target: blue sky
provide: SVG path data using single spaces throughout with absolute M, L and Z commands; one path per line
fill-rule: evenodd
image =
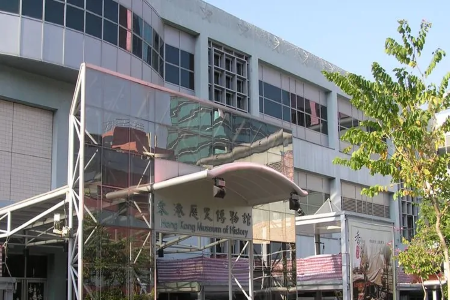
M 429 34 L 423 57 L 422 70 L 427 66 L 430 58 L 431 52 L 438 48 L 444 49 L 448 55 L 437 69 L 434 75 L 429 78 L 429 82 L 440 83 L 442 76 L 450 70 L 450 1 L 446 0 L 375 0 L 371 1 L 363 0 L 261 0 L 207 0 L 207 2 L 274 34 L 348 71 L 369 77 L 372 61 L 378 61 L 386 70 L 391 70 L 396 66 L 395 61 L 384 53 L 384 44 L 387 37 L 400 37 L 396 31 L 398 25 L 397 20 L 402 19 L 408 20 L 415 34 L 418 30 L 422 19 L 432 22 L 433 26 Z

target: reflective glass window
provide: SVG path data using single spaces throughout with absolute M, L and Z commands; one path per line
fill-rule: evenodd
M 290 107 L 287 106 L 283 106 L 283 120 L 286 121 L 291 122 L 291 111 Z
M 133 32 L 137 35 L 141 37 L 142 37 L 143 26 L 143 22 L 142 18 L 135 14 L 133 14 Z
M 166 63 L 165 68 L 165 79 L 166 81 L 174 84 L 179 85 L 180 77 L 179 70 L 181 70 L 177 67 Z
M 0 11 L 8 12 L 13 13 L 19 13 L 19 0 L 1 0 L 0 3 Z
M 112 0 L 104 0 L 104 17 L 116 23 L 118 22 L 118 3 Z
M 132 36 L 131 32 L 121 27 L 119 27 L 119 47 L 121 47 L 123 49 L 131 52 Z
M 160 38 L 160 45 L 159 52 L 162 58 L 166 57 L 165 56 L 164 54 L 165 44 L 162 38 Z
M 164 78 L 164 61 L 160 56 L 159 63 L 159 73 L 162 78 Z
M 46 21 L 60 25 L 64 25 L 64 3 L 59 2 L 52 0 L 46 0 L 45 3 L 45 21 Z
M 262 114 L 264 112 L 263 109 L 264 108 L 263 105 L 263 97 L 259 97 L 259 110 Z
M 182 67 L 189 70 L 194 71 L 194 55 L 190 53 L 183 50 L 180 50 L 180 61 L 181 59 L 180 66 Z
M 124 27 L 131 30 L 132 28 L 132 17 L 133 13 L 125 7 L 121 5 L 119 7 L 119 24 Z
M 184 87 L 189 89 L 194 90 L 194 74 L 193 72 L 181 69 L 180 71 L 181 73 L 181 83 L 180 85 Z M 167 74 L 167 69 L 166 72 Z
M 152 50 L 151 46 L 144 42 L 143 45 L 143 59 L 147 64 L 151 66 L 151 62 Z
M 154 44 L 153 43 L 153 30 L 151 26 L 146 22 L 144 20 L 144 41 L 150 45 Z
M 178 66 L 180 62 L 179 58 L 180 54 L 180 50 L 177 48 L 166 44 L 166 49 L 165 53 L 166 57 L 166 61 Z
M 67 3 L 71 4 L 84 9 L 84 0 L 67 0 Z
M 153 48 L 152 53 L 152 64 L 153 70 L 154 68 L 157 72 L 159 70 L 158 66 L 159 62 L 159 56 L 155 50 Z
M 132 53 L 137 56 L 137 57 L 142 58 L 142 41 L 138 36 L 134 35 L 133 36 L 133 42 Z
M 282 119 L 282 109 L 280 104 L 274 102 L 267 99 L 264 99 L 264 113 L 273 117 L 280 119 Z
M 41 0 L 22 0 L 22 15 L 25 16 L 38 19 L 42 19 L 43 7 L 43 1 Z
M 268 98 L 277 102 L 281 102 L 281 89 L 270 84 L 266 83 L 264 83 L 264 97 L 267 98 Z
M 86 1 L 86 10 L 87 10 L 96 14 L 102 16 L 103 4 L 103 0 L 90 0 Z
M 84 10 L 68 5 L 66 8 L 66 27 L 79 31 L 84 31 Z
M 259 95 L 262 96 L 263 96 L 263 83 L 260 79 L 259 84 Z
M 289 107 L 290 103 L 290 93 L 288 91 L 282 90 L 282 102 L 284 105 L 288 105 Z
M 85 31 L 86 33 L 101 39 L 102 37 L 102 19 L 99 17 L 90 13 L 86 13 L 86 29 Z
M 327 107 L 322 105 L 321 104 L 320 111 L 321 109 L 320 116 L 321 118 L 327 120 Z
M 160 47 L 159 42 L 160 42 L 159 39 L 159 34 L 155 31 L 154 30 L 153 35 L 154 39 L 153 46 L 155 50 L 159 51 L 159 45 Z
M 115 45 L 117 45 L 118 35 L 118 25 L 108 21 L 109 20 L 104 19 L 103 24 L 103 40 L 104 40 Z

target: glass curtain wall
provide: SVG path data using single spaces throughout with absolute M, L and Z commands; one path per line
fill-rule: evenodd
M 158 269 L 162 269 L 167 260 L 153 255 L 153 243 L 161 243 L 170 237 L 151 232 L 151 209 L 148 195 L 131 195 L 123 199 L 109 199 L 105 196 L 110 192 L 154 182 L 158 174 L 154 163 L 154 159 L 169 160 L 202 168 L 210 168 L 227 163 L 238 161 L 254 162 L 267 165 L 293 179 L 292 134 L 285 130 L 218 107 L 201 104 L 192 100 L 91 69 L 86 69 L 86 118 L 84 191 L 86 211 L 83 229 L 84 239 L 83 263 L 84 299 L 153 299 L 156 273 L 157 294 L 160 299 L 167 297 L 165 286 L 179 277 L 158 276 Z M 253 208 L 253 227 L 255 242 L 254 288 L 256 296 L 269 300 L 271 287 L 281 288 L 287 295 L 287 287 L 295 287 L 295 215 L 289 210 L 286 201 Z M 208 286 L 203 280 L 218 277 L 214 274 L 224 268 L 216 260 L 217 268 L 203 268 L 200 264 L 196 270 L 202 273 L 190 286 Z M 184 260 L 197 256 L 211 258 L 215 248 L 213 246 L 188 255 L 174 251 L 170 258 Z M 223 280 L 216 279 L 213 284 L 216 291 L 215 297 L 228 297 L 228 277 Z M 171 293 L 176 293 L 178 298 L 189 299 L 195 289 L 186 290 L 171 284 Z M 235 242 L 235 253 L 239 254 L 244 243 Z M 236 286 L 236 297 L 245 297 Z M 183 273 L 183 264 L 179 264 L 177 273 Z M 226 261 L 224 256 L 214 258 Z M 157 270 L 153 269 L 155 258 Z

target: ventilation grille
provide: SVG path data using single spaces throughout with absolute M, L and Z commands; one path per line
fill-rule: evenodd
M 390 218 L 390 210 L 389 206 L 382 205 L 360 200 L 342 197 L 342 210 L 346 211 L 350 211 L 363 214 L 375 216 L 379 217 Z

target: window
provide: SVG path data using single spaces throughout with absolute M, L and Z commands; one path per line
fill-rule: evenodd
M 124 27 L 130 30 L 132 29 L 132 17 L 133 13 L 125 7 L 121 5 L 119 7 L 119 24 Z
M 86 12 L 86 28 L 85 32 L 88 34 L 101 39 L 102 37 L 102 19 L 99 17 L 90 13 Z
M 131 32 L 122 27 L 119 27 L 119 47 L 121 47 L 123 49 L 131 52 L 131 38 L 132 40 Z
M 144 20 L 144 41 L 151 46 L 152 45 L 153 37 L 153 30 L 151 26 L 146 22 Z
M 110 43 L 114 45 L 117 45 L 118 35 L 118 25 L 108 21 L 109 20 L 104 19 L 103 24 L 103 38 L 105 41 Z
M 183 50 L 181 50 L 180 53 L 181 67 L 185 69 L 192 70 L 193 72 L 194 68 L 194 55 L 190 53 Z
M 180 50 L 177 48 L 166 44 L 166 51 L 165 55 L 166 57 L 166 61 L 177 66 L 179 66 L 180 60 Z
M 319 132 L 326 135 L 328 134 L 327 113 L 327 108 L 324 106 L 316 102 L 297 95 L 262 81 L 259 82 L 260 104 L 260 112 L 273 117 Z
M 67 0 L 67 3 L 74 5 L 80 8 L 83 8 L 84 10 L 84 0 Z
M 143 45 L 143 58 L 144 62 L 145 62 L 150 66 L 151 66 L 151 62 L 152 50 L 150 46 L 148 44 L 144 42 Z
M 133 36 L 133 54 L 141 59 L 142 59 L 142 41 L 138 36 L 134 35 Z
M 58 2 L 54 0 L 46 0 L 45 3 L 45 21 L 60 25 L 64 25 L 64 3 Z
M 176 84 L 188 89 L 194 90 L 194 58 L 193 54 L 187 52 L 179 49 L 173 46 L 165 44 L 165 55 L 166 59 L 165 70 L 165 80 L 171 83 Z M 175 79 L 176 75 L 178 77 Z
M 143 19 L 138 16 L 139 15 L 133 14 L 133 32 L 140 37 L 142 37 L 143 25 Z
M 165 76 L 165 80 L 168 82 L 178 85 L 180 84 L 180 69 L 177 67 L 168 63 L 166 63 L 165 67 L 166 71 Z
M 19 8 L 20 4 L 19 0 L 4 0 L 0 1 L 0 10 L 6 12 L 19 14 Z
M 102 11 L 103 9 L 102 4 L 103 6 L 103 1 L 101 0 L 90 0 L 86 1 L 86 10 L 96 14 L 100 16 L 102 16 Z
M 214 99 L 209 99 L 230 107 L 248 112 L 248 104 L 249 100 L 248 87 L 248 79 L 246 70 L 248 66 L 248 56 L 235 50 L 209 40 L 208 56 L 209 62 L 209 69 L 211 76 L 209 76 L 209 95 L 214 96 Z M 194 63 L 193 55 L 190 60 L 192 66 Z
M 41 0 L 22 0 L 22 15 L 25 16 L 38 19 L 42 19 L 43 7 L 43 1 Z
M 84 11 L 75 7 L 68 5 L 67 4 L 66 11 L 66 27 L 79 31 L 83 32 L 84 30 Z
M 118 3 L 112 0 L 104 0 L 104 17 L 116 23 L 118 22 Z

